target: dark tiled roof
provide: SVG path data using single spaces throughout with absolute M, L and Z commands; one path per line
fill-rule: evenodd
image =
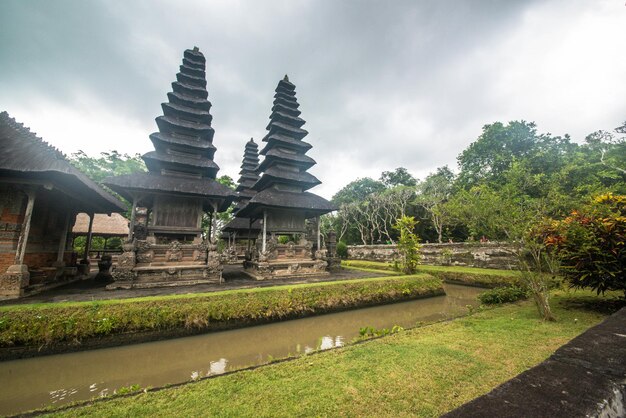
M 259 154 L 264 155 L 278 143 L 280 145 L 305 152 L 309 149 L 312 148 L 311 144 L 301 140 L 278 134 L 269 134 L 261 140 L 268 143 Z
M 293 172 L 279 169 L 276 167 L 271 167 L 264 171 L 262 178 L 254 185 L 254 190 L 263 190 L 267 185 L 278 182 L 302 186 L 303 190 L 307 190 L 321 183 L 316 177 L 309 173 L 305 172 Z
M 132 201 L 131 191 L 142 191 L 151 193 L 160 192 L 170 193 L 184 195 L 190 195 L 212 199 L 224 199 L 224 203 L 221 207 L 227 207 L 236 198 L 236 193 L 231 189 L 212 179 L 203 178 L 199 179 L 141 173 L 136 173 L 132 174 L 105 178 L 103 183 L 126 198 Z
M 107 212 L 105 213 L 126 211 L 125 205 L 107 192 L 81 172 L 71 165 L 62 153 L 42 140 L 22 124 L 17 122 L 4 111 L 0 113 L 0 170 L 11 176 L 25 176 L 36 179 L 57 182 L 73 192 L 72 196 L 85 204 L 79 210 Z
M 236 217 L 231 220 L 222 230 L 224 232 L 243 232 L 247 233 L 249 229 L 249 218 L 242 218 Z M 259 219 L 252 224 L 251 232 L 257 234 L 263 228 Z
M 260 163 L 259 168 L 260 171 L 264 171 L 275 162 L 285 163 L 303 169 L 307 169 L 316 164 L 315 160 L 303 154 L 297 154 L 284 152 L 283 150 L 276 148 L 272 148 L 266 152 L 265 159 Z
M 292 209 L 300 209 L 311 217 L 331 212 L 337 209 L 327 200 L 314 194 L 307 192 L 292 192 L 282 191 L 271 188 L 258 192 L 248 203 L 248 204 L 237 213 L 237 217 L 253 217 L 261 213 L 264 207 Z
M 211 105 L 208 99 L 208 93 L 206 87 L 205 58 L 199 50 L 185 50 L 180 72 L 176 75 L 177 81 L 172 83 L 173 92 L 167 94 L 169 102 L 162 104 L 164 115 L 155 118 L 159 131 L 150 136 L 156 151 L 145 154 L 143 158 L 149 171 L 153 173 L 160 173 L 162 169 L 196 174 L 206 178 L 215 179 L 219 168 L 213 161 L 215 148 L 212 144 L 214 131 L 211 126 L 212 118 L 209 112 Z M 198 157 L 199 158 L 187 157 L 179 154 L 181 151 Z

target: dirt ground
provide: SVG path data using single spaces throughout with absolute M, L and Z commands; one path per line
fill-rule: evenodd
M 326 276 L 312 276 L 299 278 L 281 279 L 258 281 L 244 273 L 242 266 L 238 265 L 225 265 L 223 273 L 223 282 L 219 284 L 203 284 L 191 286 L 169 287 L 123 290 L 107 290 L 103 287 L 107 284 L 93 281 L 94 272 L 87 280 L 72 283 L 17 300 L 1 301 L 0 305 L 15 305 L 20 304 L 77 301 L 85 301 L 133 298 L 147 296 L 199 293 L 236 289 L 272 286 L 287 284 L 314 283 L 319 282 L 385 276 L 381 274 L 344 269 Z

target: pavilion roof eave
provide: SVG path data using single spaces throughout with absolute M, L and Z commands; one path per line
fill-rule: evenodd
M 138 194 L 171 194 L 181 196 L 189 196 L 198 197 L 208 201 L 220 201 L 220 211 L 225 210 L 237 196 L 236 192 L 214 180 L 205 178 L 200 179 L 158 175 L 153 175 L 146 173 L 135 173 L 135 174 L 110 177 L 104 179 L 102 183 L 124 197 L 132 201 L 133 197 Z
M 314 217 L 337 210 L 328 200 L 309 192 L 298 193 L 275 190 L 276 189 L 267 189 L 256 194 L 242 209 L 237 212 L 236 217 L 247 217 L 255 219 L 266 209 L 282 209 L 302 211 L 310 217 Z

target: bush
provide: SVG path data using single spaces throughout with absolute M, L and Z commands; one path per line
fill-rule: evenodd
M 590 288 L 599 294 L 608 291 L 622 291 L 626 295 L 626 276 L 624 272 L 626 265 L 626 196 L 614 195 L 609 193 L 597 197 L 586 207 L 579 211 L 575 211 L 569 216 L 563 220 L 554 222 L 547 228 L 548 232 L 545 237 L 545 242 L 548 247 L 555 250 L 561 262 L 561 272 L 573 288 Z
M 481 293 L 478 297 L 481 303 L 489 305 L 514 302 L 519 300 L 528 298 L 528 292 L 527 290 L 517 286 L 510 286 L 508 287 L 501 287 L 492 289 Z
M 337 244 L 336 248 L 337 256 L 343 259 L 347 259 L 348 255 L 348 248 L 346 243 L 340 240 Z
M 399 261 L 399 265 L 402 271 L 406 274 L 412 274 L 416 272 L 420 257 L 419 249 L 420 251 L 419 239 L 414 232 L 417 222 L 414 217 L 404 216 L 399 218 L 393 228 L 399 231 L 400 235 L 397 245 L 398 251 L 401 257 Z

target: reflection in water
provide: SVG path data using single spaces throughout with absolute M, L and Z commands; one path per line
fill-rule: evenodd
M 357 336 L 361 327 L 388 328 L 398 325 L 407 328 L 417 324 L 457 316 L 467 312 L 466 305 L 477 305 L 476 297 L 480 289 L 446 284 L 446 296 L 418 300 L 239 329 L 170 340 L 5 362 L 0 362 L 0 380 L 2 387 L 0 394 L 0 414 L 11 414 L 48 405 L 107 395 L 124 386 L 153 387 L 196 379 L 266 362 L 270 359 L 342 346 Z

